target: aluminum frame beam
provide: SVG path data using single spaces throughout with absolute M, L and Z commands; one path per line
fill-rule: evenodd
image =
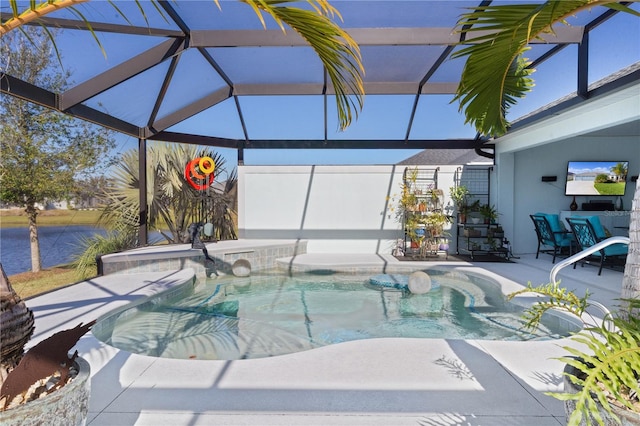
M 460 43 L 460 34 L 448 27 L 394 27 L 392 28 L 344 28 L 360 46 L 414 46 L 437 45 L 454 45 Z M 216 48 L 247 47 L 305 47 L 309 44 L 297 33 L 293 31 L 271 30 L 191 30 L 190 35 L 190 43 L 191 47 Z M 559 27 L 555 30 L 555 34 L 543 34 L 540 39 L 531 42 L 535 43 L 574 44 L 581 42 L 584 27 L 580 26 L 573 27 Z M 470 44 L 474 43 L 474 38 L 485 35 L 489 32 L 479 31 L 473 33 L 473 37 L 463 43 Z

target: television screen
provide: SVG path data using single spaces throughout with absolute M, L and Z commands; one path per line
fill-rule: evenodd
M 624 196 L 628 170 L 629 161 L 570 161 L 568 164 L 565 195 L 592 196 Z

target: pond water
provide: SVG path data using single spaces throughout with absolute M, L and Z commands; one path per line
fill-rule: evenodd
M 82 251 L 79 247 L 79 242 L 84 238 L 90 237 L 95 234 L 105 235 L 106 230 L 89 225 L 79 225 L 75 226 L 42 226 L 38 227 L 42 263 L 43 269 L 70 262 L 75 254 Z M 15 228 L 0 228 L 0 260 L 7 275 L 11 275 L 31 270 L 31 255 L 29 239 L 29 231 L 27 227 L 19 227 Z

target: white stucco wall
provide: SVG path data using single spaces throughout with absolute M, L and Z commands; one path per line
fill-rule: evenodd
M 397 239 L 403 236 L 401 226 L 390 208 L 393 204 L 393 197 L 399 195 L 405 166 L 240 166 L 238 170 L 238 183 L 239 237 L 250 239 L 308 239 L 308 252 L 319 253 L 391 253 Z M 453 186 L 454 174 L 458 166 L 441 166 L 438 175 L 438 187 L 444 190 L 448 202 L 448 188 Z
M 239 238 L 276 239 L 304 239 L 309 241 L 308 252 L 359 253 L 391 253 L 397 238 L 402 238 L 401 226 L 389 209 L 387 198 L 399 193 L 404 166 L 239 166 Z M 582 103 L 573 109 L 508 134 L 496 140 L 496 163 L 491 174 L 491 204 L 495 204 L 501 215 L 499 219 L 515 254 L 535 252 L 537 246 L 535 232 L 529 215 L 538 211 L 557 213 L 568 209 L 572 199 L 564 195 L 567 162 L 575 160 L 629 161 L 629 177 L 640 173 L 640 138 L 638 134 L 627 135 L 583 136 L 590 132 L 606 130 L 609 126 L 632 122 L 640 118 L 640 85 L 636 84 L 605 97 Z M 438 185 L 448 197 L 448 188 L 452 186 L 457 166 L 440 166 Z M 630 209 L 636 184 L 629 181 L 623 205 Z M 541 177 L 547 175 L 558 176 L 557 182 L 541 182 Z M 576 197 L 579 204 L 588 201 L 587 197 Z M 455 251 L 455 237 L 451 249 Z

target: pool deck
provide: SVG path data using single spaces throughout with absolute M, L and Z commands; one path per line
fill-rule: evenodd
M 377 339 L 347 342 L 304 352 L 270 358 L 234 361 L 175 360 L 136 355 L 107 346 L 88 334 L 75 347 L 91 365 L 91 396 L 87 425 L 107 425 L 393 425 L 522 425 L 541 426 L 566 424 L 563 403 L 542 393 L 561 389 L 563 364 L 553 358 L 566 354 L 559 346 L 567 341 L 508 342 L 473 340 L 417 339 Z M 164 290 L 188 279 L 193 272 L 187 269 L 182 271 L 103 276 L 27 300 L 36 317 L 36 330 L 32 345 L 57 331 L 90 321 L 112 310 Z M 506 293 L 530 281 L 534 284 L 546 283 L 552 266 L 551 256 L 542 253 L 539 259 L 527 254 L 511 263 L 486 263 L 446 262 L 441 265 L 477 270 L 500 277 Z M 596 267 L 587 265 L 574 270 L 567 266 L 559 275 L 563 286 L 581 293 L 588 287 L 594 299 L 612 308 L 621 291 L 623 273 L 605 269 L 599 277 Z M 305 254 L 281 260 L 292 266 L 321 268 L 338 265 L 377 265 L 384 268 L 407 264 L 391 257 L 371 254 Z M 410 262 L 417 269 L 432 266 L 437 262 Z

